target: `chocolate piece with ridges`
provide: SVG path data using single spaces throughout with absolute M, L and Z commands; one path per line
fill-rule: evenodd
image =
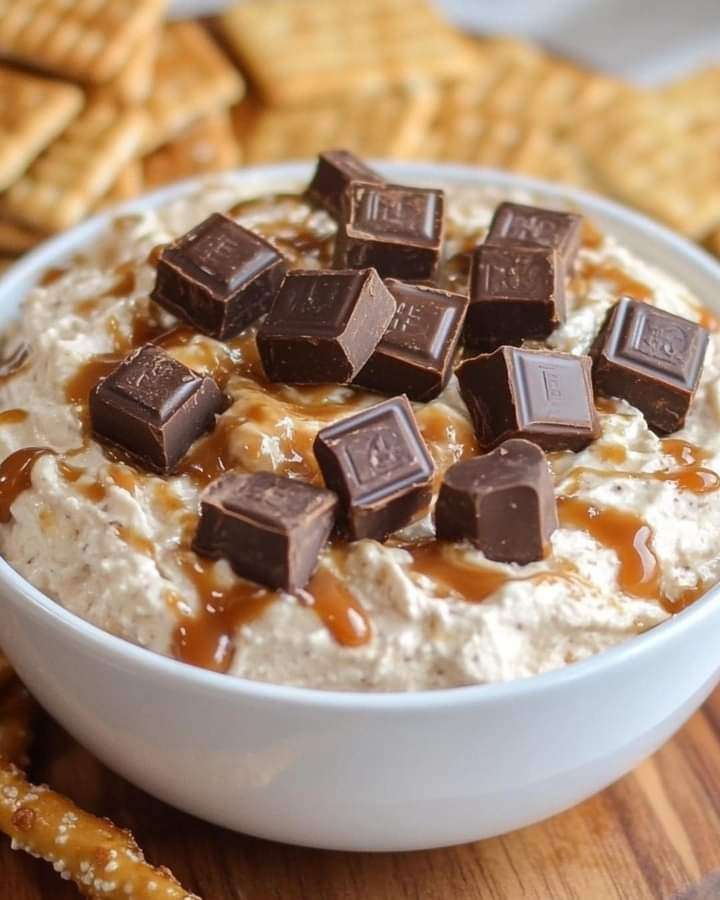
M 364 183 L 351 183 L 343 196 L 343 213 L 336 236 L 334 265 L 338 268 L 352 268 L 375 267 L 382 277 L 392 277 L 408 280 L 428 280 L 434 277 L 440 257 L 444 230 L 444 196 L 442 191 L 393 185 L 378 186 Z
M 201 514 L 193 545 L 195 552 L 214 559 L 226 558 L 239 576 L 273 588 L 280 588 L 292 592 L 304 587 L 317 565 L 318 557 L 334 526 L 337 498 L 331 491 L 267 472 L 249 474 L 230 472 L 213 481 L 201 496 Z
M 285 258 L 267 241 L 223 214 L 214 213 L 182 237 L 162 249 L 157 264 L 156 282 L 151 296 L 159 304 L 200 331 L 221 340 L 232 338 L 269 310 L 286 271 Z
M 355 380 L 355 384 L 377 392 L 391 395 L 404 393 L 412 400 L 426 402 L 437 396 L 444 388 L 452 372 L 452 364 L 460 336 L 468 302 L 467 297 L 431 287 L 410 284 L 393 279 L 386 279 L 385 285 L 396 300 L 397 308 L 394 316 L 380 342 Z
M 555 251 L 545 247 L 505 244 L 485 244 L 476 247 L 471 264 L 470 301 L 464 332 L 464 344 L 469 350 L 489 352 L 505 344 L 521 344 L 524 339 L 542 340 L 547 337 L 565 317 L 565 271 Z
M 445 474 L 435 510 L 436 533 L 439 540 L 460 541 L 467 540 L 484 553 L 487 558 L 499 562 L 525 564 L 544 558 L 548 551 L 550 538 L 558 523 L 552 479 L 544 453 L 537 445 L 521 439 L 513 439 L 504 442 L 490 453 L 454 464 Z
M 503 202 L 496 208 L 486 239 L 487 243 L 512 242 L 527 243 L 555 249 L 567 270 L 571 270 L 582 240 L 582 219 L 581 215 L 508 202 Z
M 435 467 L 418 429 L 411 407 L 406 397 L 396 397 L 344 419 L 320 431 L 315 441 L 314 452 L 328 487 L 339 495 L 341 507 L 341 526 L 351 540 L 370 538 L 381 540 L 409 523 L 415 515 L 427 509 L 431 500 Z
M 257 345 L 266 374 L 271 381 L 289 383 L 350 383 L 370 357 L 395 313 L 396 302 L 374 269 L 339 271 L 296 270 L 289 273 L 284 281 L 270 312 L 257 334 Z
M 506 346 L 488 354 L 467 359 L 457 370 L 461 393 L 472 418 L 479 444 L 483 448 L 491 448 L 511 437 L 525 438 L 546 450 L 581 450 L 600 435 L 599 422 L 593 401 L 590 358 L 542 350 L 529 350 Z
M 90 394 L 89 411 L 93 434 L 98 440 L 119 447 L 133 457 L 141 467 L 166 474 L 171 472 L 197 438 L 214 426 L 215 416 L 227 407 L 228 400 L 211 377 L 199 375 L 154 345 L 148 344 L 128 356 L 106 377 L 99 382 Z
M 702 371 L 709 335 L 705 328 L 689 320 L 628 297 L 623 297 L 611 308 L 591 350 L 595 391 L 602 395 L 623 398 L 642 412 L 650 428 L 662 435 L 682 429 Z
M 336 149 L 320 153 L 314 174 L 306 192 L 309 199 L 326 209 L 336 219 L 341 216 L 343 194 L 352 181 L 359 181 L 367 183 L 384 184 L 385 180 L 350 151 L 341 149 Z

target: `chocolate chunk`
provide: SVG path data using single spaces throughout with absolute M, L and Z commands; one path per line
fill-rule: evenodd
M 286 270 L 284 257 L 264 239 L 222 214 L 214 213 L 189 232 L 162 250 L 158 258 L 156 283 L 151 296 L 157 303 L 206 334 L 224 340 L 233 337 L 269 310 Z
M 227 400 L 212 377 L 199 375 L 154 345 L 148 344 L 128 356 L 106 377 L 99 382 L 90 394 L 89 409 L 93 433 L 98 440 L 118 446 L 135 458 L 142 467 L 166 474 L 172 471 L 194 441 L 213 426 L 216 415 L 226 408 Z
M 336 219 L 341 216 L 343 194 L 352 181 L 359 181 L 367 183 L 384 184 L 384 179 L 350 151 L 340 149 L 319 153 L 316 170 L 306 192 L 309 198 L 324 208 Z
M 445 474 L 437 502 L 435 514 L 437 537 L 441 540 L 457 541 L 468 540 L 489 559 L 500 562 L 526 564 L 543 558 L 547 554 L 550 538 L 558 523 L 552 479 L 544 454 L 538 446 L 525 440 L 513 439 L 503 443 L 491 453 L 454 464 Z
M 446 385 L 452 371 L 452 363 L 460 336 L 468 302 L 466 297 L 431 287 L 410 284 L 388 278 L 384 283 L 397 302 L 396 312 L 385 333 L 368 361 L 355 380 L 355 384 L 382 393 L 392 395 L 405 393 L 412 400 L 427 401 L 437 396 Z
M 559 256 L 567 271 L 571 270 L 582 239 L 582 215 L 505 202 L 498 206 L 493 217 L 486 239 L 488 243 L 517 242 L 533 244 L 557 250 Z
M 391 185 L 378 186 L 355 182 L 349 186 L 343 198 L 343 217 L 338 227 L 335 248 L 334 265 L 339 268 L 352 268 L 375 267 L 382 277 L 394 277 L 407 280 L 425 280 L 433 278 L 439 261 L 444 229 L 444 196 L 442 191 Z
M 352 381 L 373 352 L 395 313 L 395 301 L 374 269 L 340 271 L 292 271 L 287 275 L 269 315 L 258 331 L 257 344 L 266 374 L 270 381 L 301 384 L 334 382 L 347 383 Z
M 434 465 L 418 429 L 411 406 L 405 397 L 395 397 L 344 419 L 320 431 L 315 441 L 314 451 L 327 486 L 339 495 L 341 507 L 341 524 L 351 540 L 370 538 L 381 540 L 408 523 L 416 514 L 425 510 L 430 504 Z
M 471 267 L 470 302 L 464 332 L 464 344 L 471 350 L 488 352 L 506 344 L 520 344 L 525 339 L 541 340 L 547 337 L 565 317 L 565 272 L 554 250 L 536 246 L 485 243 L 475 249 Z
M 469 410 L 480 446 L 490 448 L 511 437 L 522 437 L 547 450 L 580 450 L 599 436 L 599 423 L 593 400 L 590 358 L 548 351 L 502 347 L 492 353 L 468 359 L 457 370 L 462 396 Z
M 682 427 L 701 374 L 709 335 L 706 329 L 695 323 L 642 302 L 624 296 L 612 307 L 592 348 L 594 387 L 599 394 L 623 398 L 641 411 L 651 429 L 662 434 L 672 433 Z
M 239 576 L 272 587 L 292 592 L 301 588 L 307 583 L 316 566 L 319 554 L 330 534 L 334 524 L 337 498 L 331 491 L 266 472 L 249 474 L 230 472 L 213 481 L 201 495 L 201 514 L 193 545 L 195 552 L 214 559 L 226 558 Z

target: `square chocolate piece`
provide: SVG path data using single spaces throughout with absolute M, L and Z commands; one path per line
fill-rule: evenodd
M 502 347 L 492 353 L 467 359 L 457 370 L 461 393 L 472 418 L 479 444 L 483 448 L 491 448 L 511 437 L 525 438 L 546 450 L 581 450 L 599 435 L 599 422 L 594 405 L 591 381 L 591 361 L 589 357 L 548 351 Z
M 412 400 L 426 402 L 437 396 L 444 388 L 452 372 L 452 364 L 459 340 L 468 303 L 467 297 L 436 288 L 410 284 L 393 279 L 386 279 L 385 284 L 397 302 L 396 312 L 380 342 L 355 380 L 354 384 L 388 395 L 405 394 Z
M 601 395 L 623 398 L 642 412 L 650 428 L 661 434 L 670 434 L 683 426 L 702 371 L 709 335 L 706 329 L 695 323 L 645 303 L 624 296 L 611 309 L 591 351 L 595 390 Z
M 340 524 L 351 540 L 370 538 L 380 540 L 409 523 L 414 516 L 428 508 L 432 497 L 432 484 L 435 467 L 418 429 L 411 406 L 405 397 L 396 397 L 337 422 L 319 432 L 314 445 L 314 452 L 328 487 L 339 496 L 342 516 Z
M 468 540 L 491 560 L 508 563 L 527 564 L 544 558 L 548 551 L 550 538 L 558 523 L 553 483 L 544 453 L 538 446 L 525 440 L 513 439 L 503 443 L 493 451 L 482 456 L 456 463 L 445 473 L 435 510 L 436 532 L 439 540 L 459 541 Z
M 151 343 L 132 353 L 91 391 L 89 403 L 90 420 L 94 436 L 99 440 L 119 447 L 133 457 L 142 467 L 165 474 L 171 472 L 197 438 L 214 426 L 215 416 L 227 408 L 227 399 L 212 377 L 199 375 Z
M 221 340 L 226 340 L 236 335 L 269 310 L 286 271 L 285 259 L 271 244 L 225 215 L 215 213 L 186 234 L 162 250 L 158 258 L 156 283 L 151 296 L 160 305 L 204 333 Z
M 342 199 L 345 191 L 352 181 L 357 181 L 382 185 L 386 182 L 382 177 L 351 152 L 343 149 L 325 151 L 319 154 L 315 172 L 306 192 L 309 199 L 326 209 L 336 220 L 340 217 L 342 210 Z
M 512 242 L 528 243 L 556 250 L 567 271 L 571 271 L 582 237 L 582 219 L 581 215 L 508 202 L 503 202 L 496 208 L 486 239 L 487 243 Z
M 269 315 L 258 331 L 257 346 L 269 381 L 300 384 L 319 383 L 348 383 L 352 381 L 373 352 L 395 313 L 396 302 L 374 269 L 339 271 L 297 270 L 289 273 L 284 281 Z
M 555 250 L 543 247 L 517 244 L 493 244 L 486 243 L 477 247 L 473 254 L 471 266 L 470 301 L 464 332 L 464 343 L 467 348 L 479 352 L 489 352 L 505 344 L 521 344 L 524 339 L 542 340 L 547 337 L 565 317 L 565 272 Z
M 226 558 L 239 576 L 273 588 L 280 588 L 292 592 L 304 587 L 316 567 L 319 554 L 326 542 L 334 525 L 337 498 L 331 491 L 267 472 L 249 474 L 230 472 L 213 481 L 201 495 L 201 513 L 193 545 L 195 552 L 214 559 Z
M 352 268 L 375 267 L 382 277 L 392 277 L 408 280 L 428 280 L 435 275 L 441 252 L 444 228 L 444 195 L 442 191 L 393 185 L 375 185 L 351 182 L 344 195 L 343 215 L 336 238 L 334 264 L 337 268 Z

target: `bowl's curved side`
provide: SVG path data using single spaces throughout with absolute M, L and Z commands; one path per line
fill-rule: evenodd
M 270 838 L 309 845 L 350 849 L 411 849 L 458 842 L 502 832 L 537 820 L 577 802 L 617 778 L 666 739 L 702 701 L 720 676 L 715 644 L 720 618 L 717 591 L 654 631 L 567 669 L 518 682 L 409 695 L 341 694 L 258 684 L 198 670 L 150 653 L 104 633 L 55 605 L 0 560 L 0 587 L 5 607 L 0 622 L 0 640 L 18 671 L 42 703 L 84 744 L 114 769 L 157 796 L 211 821 Z M 701 251 L 662 228 L 607 201 L 530 180 L 465 168 L 394 164 L 385 169 L 394 180 L 487 184 L 502 188 L 525 188 L 548 203 L 567 198 L 651 262 L 658 263 L 720 312 L 720 267 Z M 110 218 L 106 214 L 41 247 L 0 280 L 0 322 L 15 313 L 21 297 L 42 270 L 69 256 L 97 234 Z M 250 178 L 259 191 L 308 177 L 307 164 L 257 169 L 237 176 L 244 184 Z M 150 208 L 196 188 L 188 182 L 121 207 L 124 213 Z

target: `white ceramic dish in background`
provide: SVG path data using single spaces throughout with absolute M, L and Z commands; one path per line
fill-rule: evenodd
M 98 630 L 53 603 L 0 560 L 0 640 L 16 669 L 43 705 L 78 739 L 110 767 L 155 796 L 210 821 L 262 837 L 318 847 L 363 850 L 420 849 L 478 839 L 529 824 L 577 803 L 621 776 L 668 739 L 708 695 L 720 678 L 720 592 L 716 589 L 673 620 L 614 649 L 560 671 L 511 683 L 411 694 L 343 694 L 261 684 L 214 674 L 156 655 Z M 532 180 L 468 168 L 394 164 L 383 167 L 393 181 L 485 184 L 531 190 L 541 203 L 568 197 L 599 224 L 644 257 L 683 281 L 716 312 L 720 312 L 720 265 L 688 242 L 644 218 L 603 199 Z M 59 263 L 97 235 L 109 219 L 103 215 L 38 248 L 0 280 L 0 320 L 15 316 L 21 297 L 45 268 Z M 309 176 L 310 165 L 291 164 L 237 173 L 262 189 Z M 186 182 L 123 206 L 124 210 L 146 210 L 194 189 Z

